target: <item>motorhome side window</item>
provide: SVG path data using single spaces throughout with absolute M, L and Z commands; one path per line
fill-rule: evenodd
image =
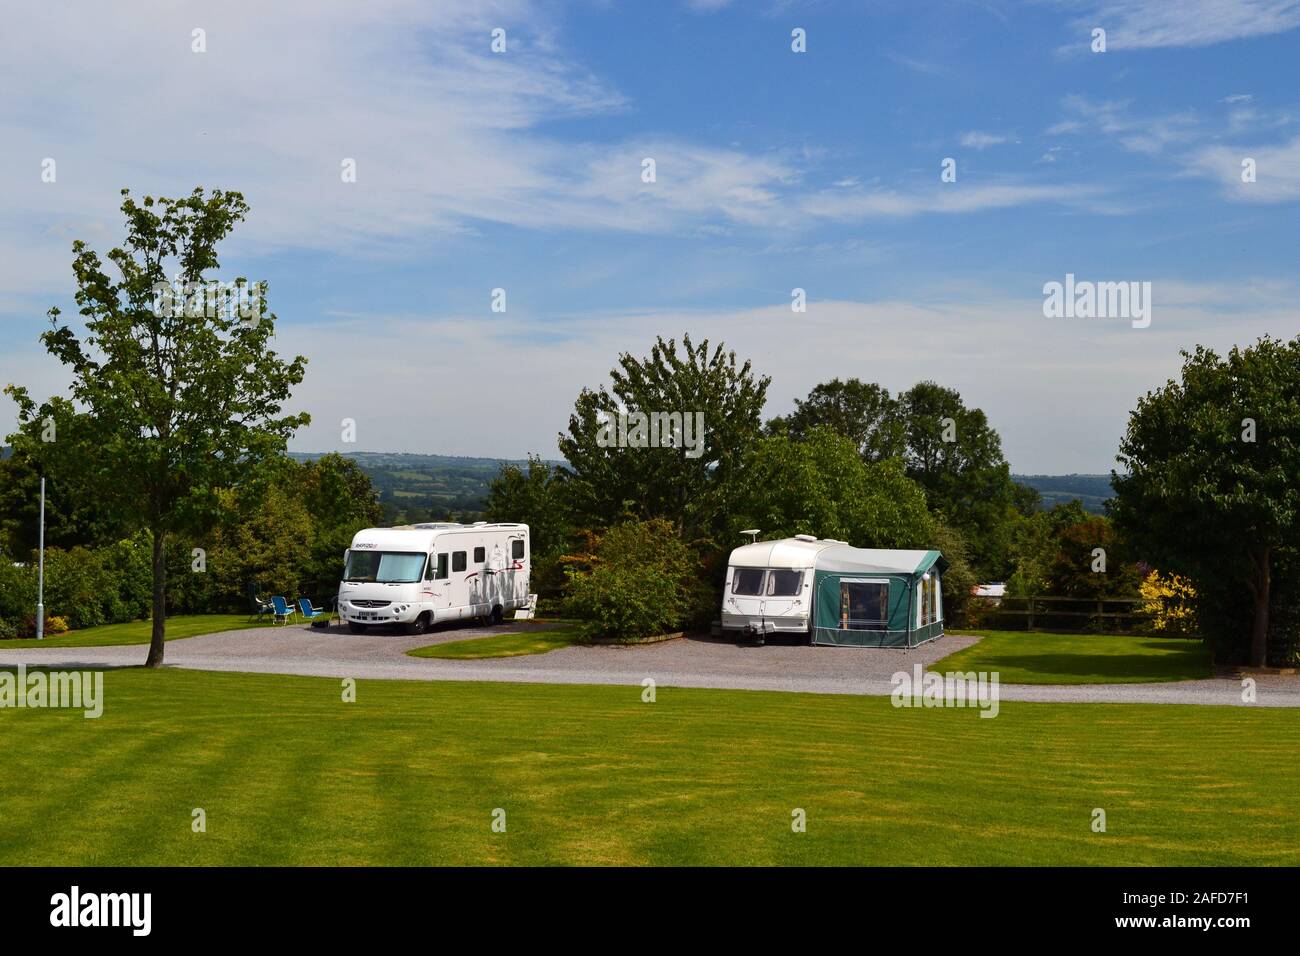
M 738 595 L 761 595 L 765 572 L 761 569 L 755 569 L 737 568 L 735 572 L 732 585 L 732 593 Z
M 803 572 L 796 570 L 772 570 L 769 575 L 766 593 L 770 596 L 792 596 L 801 593 Z
M 520 560 L 524 558 L 525 554 L 525 547 L 522 539 L 517 539 L 512 542 L 512 558 L 515 560 Z
M 473 559 L 474 563 L 479 564 L 484 563 L 485 559 L 485 547 L 475 547 Z
M 463 551 L 457 551 L 452 554 L 452 572 L 462 572 L 466 570 L 467 564 L 467 552 Z
M 437 569 L 435 579 L 447 579 L 449 575 L 448 568 L 448 559 L 449 555 L 446 553 L 441 553 L 437 555 Z

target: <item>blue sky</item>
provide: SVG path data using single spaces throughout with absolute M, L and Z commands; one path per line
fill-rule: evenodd
M 293 447 L 550 457 L 579 387 L 601 383 L 621 350 L 644 354 L 656 333 L 721 339 L 773 378 L 768 414 L 779 414 L 820 380 L 854 375 L 898 390 L 933 377 L 988 411 L 1018 472 L 1106 471 L 1136 397 L 1177 373 L 1179 349 L 1297 334 L 1296 222 L 1300 191 L 1300 4 L 1293 0 L 868 2 L 448 3 L 236 3 L 73 4 L 24 10 L 0 41 L 0 377 L 49 394 L 67 381 L 35 341 L 51 304 L 73 313 L 69 244 L 79 236 L 105 252 L 120 235 L 116 190 L 175 194 L 199 184 L 244 190 L 253 214 L 228 245 L 221 273 L 267 280 L 281 349 L 311 360 L 297 400 L 315 419 Z M 1069 273 L 1088 280 L 1152 282 L 1152 326 L 1140 330 L 1119 319 L 1045 319 L 1042 286 Z M 357 444 L 340 444 L 342 418 L 357 421 Z M 790 312 L 792 288 L 807 290 L 808 312 Z M 1257 181 L 1240 182 L 1242 158 L 1257 160 Z M 957 182 L 940 183 L 940 163 L 956 159 Z M 1089 50 L 1094 27 L 1107 30 L 1107 52 Z M 506 314 L 488 308 L 495 287 L 507 291 Z M 791 52 L 792 29 L 806 30 L 807 53 Z M 342 159 L 356 159 L 357 182 L 341 182 Z M 495 27 L 506 30 L 506 53 L 489 49 Z M 656 160 L 656 182 L 641 182 L 643 158 Z M 40 181 L 45 158 L 56 160 L 56 182 Z M 192 51 L 193 30 L 205 30 L 206 52 Z

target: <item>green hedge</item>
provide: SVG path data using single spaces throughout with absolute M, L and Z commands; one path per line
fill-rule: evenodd
M 45 554 L 45 579 L 44 602 L 47 617 L 63 617 L 75 629 L 147 618 L 150 612 L 151 590 L 151 547 L 148 535 L 141 534 L 98 549 L 74 548 L 67 550 L 47 548 Z M 35 629 L 35 611 L 38 571 L 35 554 L 20 567 L 9 556 L 0 556 L 0 637 L 30 636 Z

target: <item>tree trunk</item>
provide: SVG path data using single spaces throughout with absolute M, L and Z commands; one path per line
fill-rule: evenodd
M 1266 548 L 1254 555 L 1256 567 L 1255 585 L 1253 591 L 1255 604 L 1250 659 L 1251 667 L 1262 667 L 1266 664 L 1270 595 L 1270 551 Z
M 165 560 L 165 533 L 160 529 L 155 529 L 153 535 L 153 561 L 152 632 L 150 647 L 145 667 L 160 667 L 164 660 L 166 604 L 165 599 L 166 571 Z

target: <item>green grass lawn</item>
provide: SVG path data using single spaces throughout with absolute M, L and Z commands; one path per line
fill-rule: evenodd
M 1202 641 L 1137 636 L 1067 634 L 1052 634 L 1037 632 L 969 631 L 984 637 L 979 643 L 941 659 L 929 668 L 938 671 L 999 671 L 1002 683 L 1031 684 L 1071 684 L 1161 682 L 1206 678 L 1212 675 L 1209 650 Z
M 551 630 L 540 631 L 536 630 L 515 632 L 454 641 L 413 649 L 405 653 L 414 657 L 468 660 L 520 656 L 545 653 L 572 644 L 578 636 L 577 626 L 566 622 L 556 622 L 557 626 Z
M 147 620 L 106 625 L 78 630 L 40 640 L 30 639 L 0 640 L 0 650 L 34 647 L 84 647 L 118 645 L 147 644 L 151 641 L 152 622 Z M 201 615 L 178 615 L 167 619 L 165 632 L 167 641 L 254 626 L 244 614 L 205 614 Z
M 129 669 L 105 674 L 105 711 L 97 721 L 69 711 L 0 709 L 5 773 L 0 774 L 0 865 L 541 864 L 1228 864 L 1300 864 L 1300 710 L 1185 706 L 1002 703 L 999 717 L 983 720 L 974 709 L 893 709 L 888 698 L 659 688 L 657 703 L 642 703 L 642 687 L 362 681 L 354 703 L 342 703 L 340 680 L 268 675 Z M 1091 831 L 1093 808 L 1107 811 L 1107 833 Z M 791 832 L 793 809 L 807 811 L 807 833 Z M 507 833 L 491 831 L 493 809 L 506 810 Z M 206 811 L 206 833 L 190 830 L 194 808 Z

